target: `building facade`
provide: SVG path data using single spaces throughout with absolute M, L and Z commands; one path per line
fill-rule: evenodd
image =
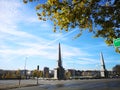
M 48 67 L 44 67 L 43 74 L 44 79 L 45 78 L 49 78 L 49 68 Z

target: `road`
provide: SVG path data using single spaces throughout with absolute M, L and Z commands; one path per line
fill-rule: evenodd
M 19 88 L 9 89 L 7 90 L 120 90 L 120 79 L 92 79 L 90 80 L 60 80 L 62 81 L 54 80 L 56 81 L 50 80 L 39 80 L 39 85 L 37 86 L 23 87 Z M 35 81 L 31 80 L 27 81 L 29 82 L 26 81 L 22 81 L 27 83 L 29 83 L 27 82 L 35 83 Z

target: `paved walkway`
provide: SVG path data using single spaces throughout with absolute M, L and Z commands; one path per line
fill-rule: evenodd
M 29 86 L 33 86 L 37 85 L 36 82 L 38 81 L 34 80 L 19 80 L 21 81 L 17 80 L 0 80 L 0 90 L 4 90 L 12 88 L 16 88 Z
M 18 80 L 6 80 L 0 81 L 0 90 L 6 90 L 4 89 L 11 90 L 120 90 L 120 79 L 93 79 L 89 80 L 60 80 L 62 81 L 54 80 L 56 81 L 50 80 L 39 80 L 39 84 L 40 85 L 36 86 L 37 81 L 35 80 L 22 80 L 21 83 L 21 87 L 20 89 L 18 84 Z M 2 87 L 1 89 L 1 86 L 4 86 L 4 88 Z M 17 86 L 18 88 L 16 88 Z

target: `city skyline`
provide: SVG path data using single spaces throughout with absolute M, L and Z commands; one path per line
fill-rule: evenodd
M 100 52 L 104 53 L 103 54 L 106 67 L 107 70 L 111 70 L 116 64 L 120 64 L 120 54 L 116 53 L 113 45 L 109 47 L 105 44 L 104 39 L 100 38 L 92 38 L 93 34 L 89 33 L 86 29 L 83 33 L 82 36 L 76 39 L 73 39 L 75 35 L 79 32 L 78 28 L 74 29 L 69 32 L 64 32 L 60 33 L 58 30 L 55 34 L 53 31 L 53 23 L 50 21 L 42 21 L 38 20 L 38 18 L 36 14 L 35 5 L 36 7 L 37 3 L 31 4 L 33 3 L 25 4 L 20 0 L 0 0 L 0 30 L 0 69 L 15 70 L 20 69 L 24 69 L 26 66 L 26 69 L 31 70 L 36 69 L 36 66 L 39 65 L 41 70 L 46 66 L 50 68 L 50 69 L 54 69 L 57 65 L 58 54 L 58 43 L 61 43 L 61 47 L 62 57 L 63 67 L 66 69 L 90 70 L 99 70 L 101 69 L 100 58 Z

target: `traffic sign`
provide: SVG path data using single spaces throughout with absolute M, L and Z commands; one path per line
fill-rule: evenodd
M 113 39 L 114 48 L 115 47 L 120 47 L 120 38 L 116 38 L 118 39 Z

